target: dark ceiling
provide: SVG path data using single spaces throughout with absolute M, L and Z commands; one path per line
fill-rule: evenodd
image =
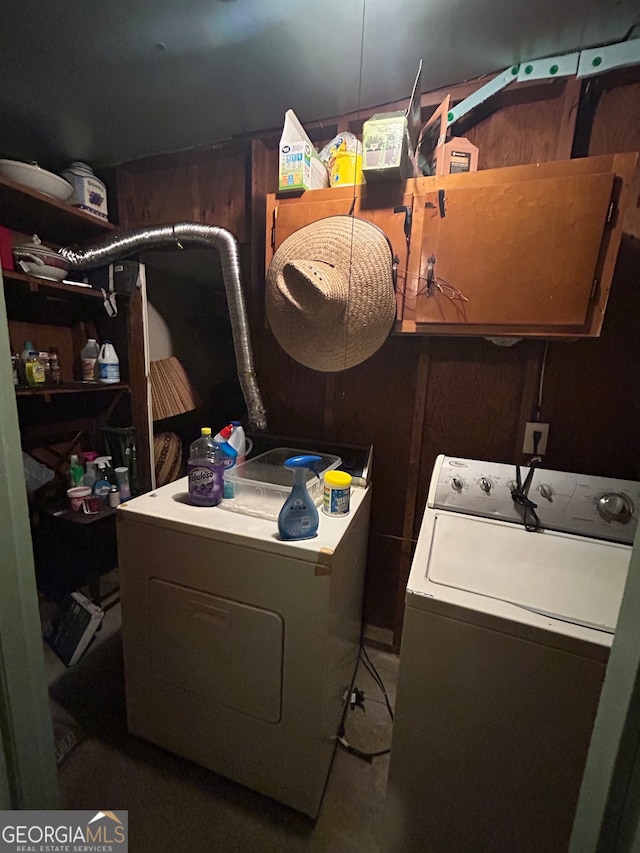
M 303 123 L 408 98 L 419 61 L 423 60 L 422 91 L 426 91 L 503 69 L 519 62 L 623 40 L 640 20 L 639 0 L 322 0 L 105 0 L 2 0 L 0 26 L 0 157 L 38 161 L 42 167 L 58 171 L 77 158 L 99 168 L 155 154 L 209 145 L 238 134 L 280 128 L 285 110 L 292 107 Z

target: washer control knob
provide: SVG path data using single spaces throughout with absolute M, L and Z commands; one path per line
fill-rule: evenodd
M 456 491 L 461 492 L 464 486 L 464 482 L 461 478 L 454 476 L 451 481 L 452 488 Z
M 624 524 L 630 521 L 633 511 L 633 506 L 630 500 L 627 496 L 620 493 L 609 492 L 602 495 L 597 502 L 597 509 L 601 516 L 608 521 L 614 520 Z
M 490 493 L 492 487 L 492 483 L 489 479 L 485 477 L 480 477 L 479 483 L 481 490 L 488 494 Z
M 554 501 L 553 500 L 553 489 L 549 484 L 543 483 L 539 486 L 538 490 L 541 496 L 550 502 Z

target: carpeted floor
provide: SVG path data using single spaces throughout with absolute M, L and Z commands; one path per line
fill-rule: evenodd
M 119 605 L 108 610 L 101 633 L 80 662 L 68 670 L 45 645 L 53 719 L 56 736 L 63 807 L 69 809 L 127 809 L 129 814 L 129 850 L 136 853 L 299 853 L 375 853 L 377 846 L 388 766 L 388 754 L 366 760 L 338 746 L 319 816 L 315 822 L 284 806 L 142 740 L 127 732 Z M 390 746 L 392 722 L 380 687 L 361 660 L 355 682 L 364 693 L 364 708 L 348 709 L 345 721 L 345 740 L 363 753 L 381 752 Z M 392 706 L 395 696 L 398 656 L 370 647 L 365 650 L 381 678 Z

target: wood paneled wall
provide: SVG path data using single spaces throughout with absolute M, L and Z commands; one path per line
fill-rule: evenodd
M 250 280 L 245 282 L 258 382 L 265 404 L 271 432 L 374 446 L 373 502 L 365 596 L 365 622 L 392 632 L 396 646 L 400 642 L 405 586 L 434 461 L 439 453 L 524 464 L 521 452 L 525 424 L 541 401 L 541 419 L 552 423 L 546 465 L 552 468 L 632 478 L 639 477 L 640 393 L 640 324 L 637 239 L 624 238 L 602 338 L 573 343 L 526 340 L 507 347 L 479 338 L 425 337 L 393 334 L 370 360 L 342 374 L 318 374 L 292 361 L 279 347 L 264 321 L 265 196 L 277 189 L 277 135 L 238 141 L 223 151 L 195 152 L 121 167 L 117 178 L 121 223 L 127 227 L 190 219 L 226 227 L 251 245 Z M 580 81 L 568 79 L 508 89 L 465 120 L 464 133 L 480 150 L 480 169 L 566 158 L 571 154 L 581 89 Z M 594 117 L 589 154 L 640 150 L 640 82 L 632 76 L 605 81 Z M 447 92 L 422 96 L 425 117 Z M 358 128 L 363 115 L 339 117 L 335 126 Z M 453 102 L 471 93 L 472 83 L 451 89 Z M 630 214 L 628 231 L 635 234 L 640 208 Z

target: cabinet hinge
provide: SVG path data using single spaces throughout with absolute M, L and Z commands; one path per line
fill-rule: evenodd
M 611 224 L 615 214 L 616 210 L 616 206 L 613 200 L 612 202 L 611 200 L 608 210 L 606 221 L 607 225 Z
M 590 296 L 590 300 L 596 299 L 596 295 L 598 290 L 599 285 L 599 281 L 598 279 L 594 279 L 592 285 L 592 287 Z

